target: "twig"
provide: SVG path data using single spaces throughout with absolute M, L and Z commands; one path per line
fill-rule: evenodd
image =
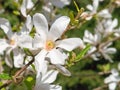
M 103 90 L 103 88 L 107 88 L 108 86 L 106 83 L 105 85 L 98 87 L 92 90 Z
M 37 0 L 34 5 L 27 13 L 28 14 L 35 8 L 38 3 L 39 5 L 40 0 Z
M 71 29 L 73 29 L 76 27 L 73 28 L 73 26 L 69 24 L 64 32 L 63 31 L 62 38 L 66 32 Z M 74 19 L 77 20 L 80 18 L 81 13 L 79 11 Z M 82 12 L 82 11 L 81 10 L 81 12 Z
M 111 42 L 115 41 L 120 39 L 120 35 L 119 37 L 116 37 L 105 42 L 104 42 L 98 46 L 100 47 L 98 48 L 102 48 Z
M 16 72 L 14 76 L 13 76 L 16 81 L 17 81 L 17 77 L 23 72 L 27 69 L 27 67 L 33 63 L 34 61 L 34 56 L 33 58 L 29 63 L 24 66 L 18 71 Z M 15 80 L 9 80 L 1 86 L 0 85 L 0 89 L 1 89 L 8 86 L 10 84 Z

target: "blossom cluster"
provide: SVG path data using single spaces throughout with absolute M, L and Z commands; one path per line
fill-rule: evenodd
M 56 80 L 59 73 L 61 73 L 66 76 L 71 76 L 71 72 L 67 69 L 67 65 L 70 63 L 71 65 L 75 65 L 76 60 L 70 61 L 70 57 L 71 57 L 70 53 L 77 48 L 78 50 L 79 51 L 83 53 L 89 43 L 90 47 L 90 49 L 89 50 L 85 52 L 85 56 L 79 58 L 92 58 L 93 61 L 98 61 L 103 59 L 101 58 L 103 58 L 109 62 L 113 63 L 114 61 L 111 56 L 117 52 L 117 49 L 113 46 L 113 42 L 120 39 L 120 27 L 118 27 L 118 22 L 117 18 L 113 18 L 109 8 L 104 8 L 106 9 L 99 10 L 99 6 L 101 2 L 105 2 L 102 0 L 93 0 L 93 4 L 92 5 L 90 4 L 85 7 L 89 10 L 83 11 L 78 10 L 78 15 L 80 16 L 75 17 L 73 21 L 77 22 L 75 26 L 72 22 L 72 18 L 67 16 L 61 15 L 55 12 L 56 8 L 62 9 L 63 8 L 71 3 L 71 0 L 43 0 L 42 2 L 43 6 L 41 8 L 41 12 L 38 12 L 31 15 L 30 12 L 35 9 L 35 5 L 37 5 L 31 0 L 23 0 L 21 4 L 19 9 L 22 16 L 25 19 L 25 23 L 19 27 L 17 32 L 12 30 L 13 29 L 11 23 L 10 25 L 10 21 L 4 18 L 0 18 L 0 27 L 1 31 L 3 31 L 5 36 L 2 38 L 0 38 L 0 55 L 5 58 L 4 59 L 5 64 L 11 68 L 15 68 L 20 69 L 28 65 L 26 71 L 34 73 L 36 77 L 35 85 L 33 85 L 33 90 L 62 90 L 62 86 L 58 84 L 53 84 L 55 80 Z M 96 23 L 93 32 L 91 32 L 88 29 L 84 30 L 84 34 L 82 39 L 79 37 L 64 37 L 64 34 L 71 29 L 76 28 L 76 26 L 81 24 L 80 20 L 84 20 L 86 23 L 95 18 L 96 19 Z M 109 76 L 105 78 L 104 83 L 108 84 L 109 90 L 115 90 L 115 89 L 117 85 L 120 81 L 119 72 L 115 69 L 111 69 L 110 74 Z M 4 71 L 4 69 L 1 65 L 1 60 L 0 62 L 0 73 Z M 116 0 L 113 2 L 119 6 L 119 0 Z M 16 82 L 17 78 L 13 78 L 14 82 Z M 16 3 L 19 3 L 19 0 L 15 0 Z M 78 8 L 77 4 L 75 2 L 75 6 Z M 77 56 L 77 52 L 75 56 L 76 58 Z M 38 3 L 39 0 L 36 2 Z M 19 73 L 22 75 L 24 74 Z M 33 61 L 32 63 L 30 62 Z M 17 75 L 16 73 L 15 76 Z

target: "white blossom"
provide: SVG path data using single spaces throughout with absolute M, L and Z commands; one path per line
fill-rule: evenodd
M 111 15 L 108 9 L 104 9 L 100 11 L 98 11 L 99 3 L 101 0 L 93 0 L 92 6 L 91 4 L 89 4 L 85 7 L 90 11 L 83 12 L 82 16 L 80 17 L 86 16 L 86 18 L 84 19 L 88 20 L 92 19 L 93 15 L 97 14 L 98 17 L 107 18 L 111 18 Z
M 102 41 L 103 37 L 102 36 L 99 32 L 94 34 L 94 35 L 88 31 L 86 29 L 83 39 L 84 42 L 91 44 L 91 47 L 89 51 L 87 52 L 89 53 L 96 52 L 92 54 L 91 57 L 95 60 L 99 60 L 99 59 L 102 55 L 105 59 L 110 61 L 111 63 L 112 61 L 112 60 L 110 56 L 108 55 L 116 53 L 116 49 L 112 47 L 109 47 L 113 44 L 111 42 L 106 45 L 102 47 L 97 47 L 102 43 L 104 43 Z
M 1 39 L 1 43 L 0 41 L 1 47 L 1 51 L 6 51 L 5 54 L 5 60 L 8 66 L 13 67 L 13 61 L 11 56 L 10 53 L 13 52 L 14 66 L 18 68 L 22 66 L 23 64 L 23 62 L 25 54 L 22 48 L 22 46 L 31 47 L 32 45 L 32 37 L 31 39 L 27 32 L 30 32 L 26 30 L 30 29 L 30 25 L 29 23 L 31 22 L 27 22 L 31 19 L 29 15 L 27 18 L 27 19 L 26 25 L 24 26 L 24 30 L 21 30 L 19 33 L 13 32 L 12 31 L 10 24 L 8 20 L 3 18 L 0 18 L 0 26 L 3 30 L 7 36 L 8 39 Z M 28 41 L 25 41 L 27 37 Z M 27 24 L 28 24 L 29 24 L 28 27 Z M 23 45 L 21 44 L 24 43 Z M 26 31 L 26 35 L 25 33 Z
M 115 28 L 116 28 L 118 24 L 118 20 L 115 18 L 114 20 L 110 19 L 105 19 L 100 22 L 99 21 L 96 27 L 96 32 L 103 34 L 103 37 L 106 37 L 113 34 L 116 30 Z
M 20 8 L 20 10 L 23 16 L 26 17 L 27 17 L 27 10 L 29 10 L 34 6 L 34 2 L 33 4 L 32 0 L 23 0 L 22 4 Z
M 49 71 L 48 71 L 44 74 L 38 72 L 36 79 L 36 84 L 34 90 L 62 90 L 62 87 L 58 85 L 52 85 L 52 84 L 56 79 L 58 72 L 59 71 L 51 70 Z
M 106 79 L 105 77 L 104 83 L 108 84 L 109 90 L 115 90 L 117 85 L 117 84 L 120 80 L 119 72 L 115 69 L 113 69 L 112 68 L 111 73 Z
M 36 13 L 33 17 L 33 22 L 36 29 L 36 34 L 33 41 L 33 47 L 36 48 L 40 48 L 41 50 L 35 57 L 36 60 L 34 61 L 40 64 L 39 66 L 37 65 L 35 65 L 36 67 L 41 67 L 41 71 L 42 69 L 45 65 L 44 66 L 45 62 L 45 59 L 46 57 L 49 58 L 50 63 L 54 64 L 58 64 L 63 65 L 65 64 L 65 60 L 67 57 L 67 56 L 64 52 L 60 52 L 62 51 L 58 49 L 60 48 L 64 50 L 71 51 L 77 47 L 84 47 L 84 45 L 81 39 L 79 38 L 71 38 L 67 39 L 59 40 L 61 36 L 67 27 L 70 21 L 69 17 L 65 16 L 63 16 L 57 19 L 53 24 L 50 29 L 49 31 L 48 28 L 48 24 L 46 18 L 44 17 L 45 16 L 39 13 Z

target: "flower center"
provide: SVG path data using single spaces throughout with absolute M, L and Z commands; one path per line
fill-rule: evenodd
M 13 39 L 10 40 L 10 45 L 15 45 L 15 40 Z
M 55 45 L 53 41 L 49 40 L 47 41 L 46 42 L 46 46 L 45 47 L 47 51 L 49 51 L 55 47 Z

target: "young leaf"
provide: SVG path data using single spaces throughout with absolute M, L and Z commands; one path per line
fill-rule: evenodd
M 78 61 L 81 59 L 90 48 L 90 45 L 88 44 L 85 49 L 84 49 L 77 55 L 75 60 Z
M 0 79 L 6 79 L 4 80 L 11 79 L 11 78 L 8 74 L 4 73 L 1 73 L 0 75 Z
M 79 12 L 80 9 L 79 8 L 76 2 L 74 1 L 73 1 L 75 5 L 78 12 Z

